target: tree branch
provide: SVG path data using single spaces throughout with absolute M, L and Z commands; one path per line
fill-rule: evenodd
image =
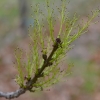
M 0 91 L 0 97 L 5 97 L 7 99 L 11 99 L 19 97 L 20 95 L 25 93 L 26 91 L 26 89 L 22 88 L 19 89 L 14 92 L 10 92 L 6 93 Z
M 59 44 L 61 44 L 61 42 L 60 38 L 56 38 L 55 45 L 54 43 L 53 48 L 49 56 L 46 61 L 45 60 L 41 68 L 37 74 L 35 74 L 35 75 L 27 84 L 27 89 L 29 90 L 30 88 L 30 91 L 33 87 L 33 84 L 36 83 L 37 80 L 40 76 L 41 78 L 41 75 L 46 67 L 50 66 L 50 62 L 52 59 L 52 57 L 56 51 L 59 47 Z
M 61 44 L 61 42 L 60 38 L 56 38 L 55 45 L 54 43 L 53 48 L 49 56 L 46 61 L 45 60 L 41 68 L 38 72 L 36 75 L 35 73 L 35 75 L 29 82 L 29 79 L 26 83 L 25 88 L 24 87 L 19 89 L 19 90 L 14 91 L 16 92 L 7 92 L 9 93 L 0 92 L 0 97 L 5 97 L 7 99 L 11 99 L 19 97 L 22 93 L 23 95 L 28 89 L 31 93 L 32 88 L 34 87 L 33 84 L 36 83 L 38 78 L 42 76 L 41 75 L 46 67 L 50 66 L 51 61 L 50 63 L 51 59 L 52 61 L 52 57 L 56 51 L 59 47 L 59 44 Z M 34 92 L 34 91 L 33 90 L 33 92 Z

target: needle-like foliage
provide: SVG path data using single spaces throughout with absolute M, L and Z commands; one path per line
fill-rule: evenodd
M 69 12 L 67 12 L 67 8 L 66 7 L 67 3 L 66 0 L 61 0 L 61 7 L 56 7 L 58 11 L 57 15 L 55 12 L 55 8 L 51 8 L 51 2 L 50 0 L 46 0 L 44 8 L 45 8 L 45 12 L 40 9 L 40 5 L 38 2 L 34 8 L 34 17 L 33 15 L 34 21 L 34 25 L 31 29 L 30 37 L 32 41 L 30 50 L 31 54 L 27 54 L 27 62 L 24 64 L 25 72 L 22 70 L 22 66 L 20 56 L 17 55 L 16 58 L 18 66 L 17 67 L 19 74 L 16 78 L 16 82 L 18 83 L 21 88 L 25 88 L 27 90 L 34 91 L 41 90 L 54 84 L 61 80 L 64 76 L 68 75 L 71 71 L 71 67 L 73 67 L 73 64 L 68 64 L 63 70 L 61 69 L 63 65 L 61 66 L 59 66 L 60 63 L 66 55 L 68 51 L 72 48 L 71 44 L 84 33 L 86 33 L 87 29 L 90 24 L 91 21 L 98 15 L 99 11 L 100 10 L 93 11 L 93 13 L 91 17 L 89 17 L 88 21 L 82 26 L 81 27 L 78 23 L 79 18 L 77 14 L 75 13 L 73 17 L 74 18 L 69 18 Z M 58 33 L 56 37 L 55 35 L 55 25 L 57 22 L 58 21 L 60 25 L 60 26 L 58 30 L 59 31 Z M 25 73 L 26 71 L 26 75 Z
M 88 27 L 93 19 L 99 14 L 100 10 L 96 10 L 92 12 L 92 15 L 88 17 L 88 21 L 84 24 L 83 22 L 80 26 L 79 21 L 80 19 L 76 13 L 72 16 L 74 17 L 69 17 L 70 12 L 67 11 L 67 4 L 66 0 L 57 0 L 57 2 L 61 1 L 61 5 L 58 7 L 54 4 L 56 4 L 55 0 L 54 1 L 50 0 L 45 0 L 45 4 L 44 6 L 45 10 L 41 10 L 41 6 L 39 3 L 34 5 L 33 11 L 34 10 L 33 16 L 34 22 L 31 28 L 31 25 L 30 28 L 30 33 L 29 35 L 31 40 L 32 40 L 30 43 L 30 52 L 28 52 L 26 53 L 26 57 L 25 59 L 24 51 L 19 49 L 16 50 L 15 55 L 16 60 L 17 64 L 16 63 L 18 74 L 16 78 L 16 81 L 20 88 L 14 92 L 5 93 L 5 92 L 0 91 L 0 97 L 4 97 L 7 99 L 11 99 L 16 98 L 23 94 L 27 91 L 33 92 L 42 90 L 59 82 L 60 80 L 71 72 L 71 68 L 73 67 L 73 63 L 67 64 L 64 68 L 62 62 L 66 56 L 68 51 L 72 49 L 72 43 L 77 39 L 83 34 L 87 32 L 88 28 Z M 58 27 L 57 28 L 57 33 L 55 27 L 58 22 L 60 26 Z M 22 58 L 24 55 L 25 61 L 24 63 Z

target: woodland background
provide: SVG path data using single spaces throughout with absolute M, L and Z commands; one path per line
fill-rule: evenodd
M 89 27 L 89 31 L 88 32 L 73 43 L 75 45 L 74 47 L 68 54 L 63 65 L 64 66 L 66 66 L 68 62 L 73 62 L 74 66 L 72 70 L 72 74 L 63 79 L 67 81 L 65 82 L 61 82 L 56 85 L 52 87 L 50 91 L 48 91 L 33 93 L 28 92 L 18 98 L 14 99 L 17 100 L 67 100 L 100 100 L 100 22 L 94 24 L 95 21 L 99 21 L 100 17 L 97 17 L 91 24 Z M 29 42 L 30 40 L 27 34 L 27 29 L 31 23 L 34 27 L 34 21 L 31 16 L 32 12 L 31 4 L 35 4 L 38 1 L 42 4 L 44 3 L 44 0 L 4 0 L 0 0 L 0 91 L 7 92 L 16 91 L 14 90 L 18 89 L 18 85 L 15 83 L 14 79 L 17 74 L 16 68 L 12 66 L 14 66 L 15 59 L 14 55 L 14 51 L 17 46 L 22 49 L 27 51 L 28 49 L 29 51 Z M 80 15 L 80 19 L 79 20 L 83 19 L 85 22 L 87 19 L 86 15 L 91 14 L 91 11 L 99 7 L 100 9 L 100 0 L 70 0 L 70 2 L 68 5 L 68 9 L 70 12 L 70 16 L 71 16 L 76 12 Z M 55 27 L 55 30 L 57 30 L 59 23 L 57 23 Z M 61 5 L 60 4 L 57 0 L 57 5 Z M 0 98 L 0 100 L 5 100 L 4 98 Z M 42 10 L 42 5 L 41 7 Z

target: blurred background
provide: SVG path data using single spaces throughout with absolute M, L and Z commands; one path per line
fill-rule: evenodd
M 98 17 L 92 21 L 87 33 L 82 36 L 76 41 L 74 43 L 74 47 L 68 54 L 65 63 L 65 67 L 68 62 L 73 62 L 74 66 L 72 70 L 72 74 L 65 78 L 66 82 L 61 82 L 54 86 L 52 88 L 50 91 L 39 92 L 37 93 L 32 93 L 28 92 L 17 98 L 14 100 L 66 100 L 100 100 L 100 49 L 100 22 L 94 24 L 95 21 L 99 21 L 100 17 Z M 17 73 L 17 72 L 14 66 L 15 57 L 14 56 L 14 51 L 17 46 L 22 49 L 24 50 L 28 50 L 29 48 L 29 42 L 30 40 L 28 36 L 28 28 L 30 24 L 32 24 L 34 28 L 34 21 L 31 16 L 32 12 L 32 10 L 31 5 L 36 3 L 37 2 L 38 2 L 43 5 L 45 0 L 0 0 L 0 91 L 7 92 L 16 91 L 14 90 L 18 89 L 18 85 L 15 83 L 14 79 Z M 91 14 L 91 11 L 95 9 L 100 8 L 100 0 L 70 0 L 70 2 L 67 7 L 70 12 L 70 15 L 72 15 L 76 12 L 80 15 L 80 19 L 79 20 L 83 19 L 85 22 L 87 14 Z M 61 3 L 56 0 L 56 4 L 58 5 Z M 56 31 L 59 25 L 56 25 Z M 0 100 L 5 100 L 4 98 L 0 98 Z

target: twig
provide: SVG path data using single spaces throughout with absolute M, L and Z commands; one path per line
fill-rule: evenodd
M 36 74 L 35 75 L 31 80 L 29 80 L 25 86 L 25 88 L 21 88 L 17 90 L 14 92 L 7 92 L 9 93 L 0 92 L 0 97 L 5 97 L 7 99 L 11 99 L 16 98 L 23 94 L 27 91 L 28 91 L 29 89 L 30 93 L 33 87 L 33 84 L 36 83 L 38 78 L 42 76 L 41 75 L 45 69 L 45 68 L 50 66 L 50 62 L 52 59 L 52 57 L 56 51 L 59 47 L 59 44 L 61 44 L 61 40 L 58 38 L 57 38 L 54 45 L 53 44 L 53 48 L 49 56 L 46 61 L 45 60 L 42 66 L 40 70 L 39 68 L 39 72 Z M 34 92 L 33 90 L 32 92 Z
M 10 92 L 6 93 L 0 91 L 0 97 L 5 97 L 7 99 L 11 99 L 16 98 L 25 93 L 26 91 L 26 89 L 22 88 L 19 89 L 14 92 Z

